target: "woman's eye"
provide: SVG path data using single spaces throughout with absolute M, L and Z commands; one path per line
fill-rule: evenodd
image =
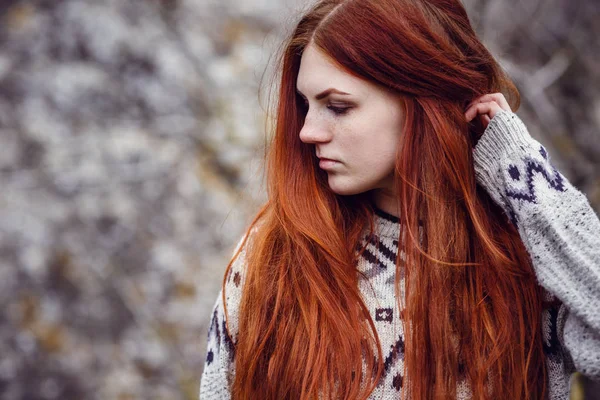
M 338 115 L 346 114 L 351 107 L 337 107 L 330 104 L 326 106 L 328 107 L 327 108 L 335 114 Z M 299 102 L 300 107 L 305 111 L 307 112 L 309 108 L 309 104 L 307 100 L 301 99 Z
M 330 105 L 326 107 L 331 110 L 333 112 L 338 115 L 344 114 L 348 111 L 350 107 L 341 108 Z

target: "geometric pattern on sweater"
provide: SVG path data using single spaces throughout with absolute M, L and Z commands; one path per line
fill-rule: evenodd
M 578 191 L 549 162 L 546 150 L 530 136 L 521 120 L 513 112 L 501 111 L 492 118 L 474 150 L 474 167 L 477 181 L 515 224 L 529 254 L 546 301 L 552 303 L 542 313 L 543 346 L 548 373 L 550 400 L 568 400 L 571 374 L 576 370 L 594 380 L 600 380 L 600 234 L 600 221 L 582 193 Z M 365 275 L 359 275 L 359 289 L 373 320 L 380 340 L 385 372 L 369 399 L 397 399 L 405 383 L 403 375 L 404 343 L 402 316 L 394 296 L 395 261 L 400 256 L 400 290 L 403 297 L 403 253 L 398 254 L 398 218 L 376 208 L 374 216 L 375 233 L 362 236 L 367 249 L 358 260 L 357 269 Z M 200 398 L 208 400 L 231 399 L 229 390 L 235 371 L 235 345 L 238 332 L 238 310 L 244 279 L 244 248 L 233 264 L 226 281 L 227 291 L 226 298 L 231 338 L 226 334 L 221 291 L 217 296 L 208 333 L 207 355 L 201 379 Z M 463 382 L 458 383 L 458 399 L 470 399 L 470 388 Z
M 517 166 L 512 164 L 508 166 L 508 172 L 513 181 L 511 186 L 506 189 L 506 195 L 514 199 L 535 203 L 537 202 L 537 197 L 533 183 L 534 173 L 543 177 L 548 183 L 549 187 L 561 192 L 565 191 L 565 187 L 563 177 L 559 172 L 549 161 L 546 149 L 540 144 L 539 149 L 540 154 L 544 157 L 545 162 L 541 162 L 528 156 L 524 157 L 525 167 L 525 180 L 523 183 L 526 188 L 519 188 L 516 183 L 521 181 L 521 172 Z M 509 216 L 512 223 L 517 227 L 516 213 L 511 210 Z M 551 168 L 551 173 L 546 169 L 549 167 Z
M 364 240 L 380 251 L 372 251 L 359 261 L 359 268 L 362 272 L 380 268 L 379 274 L 370 274 L 375 291 L 373 291 L 368 282 L 359 281 L 364 300 L 372 315 L 376 316 L 374 322 L 382 347 L 385 367 L 381 383 L 370 397 L 374 399 L 398 398 L 403 384 L 404 344 L 402 310 L 398 310 L 393 294 L 395 268 L 388 265 L 398 250 L 398 243 L 395 239 L 399 230 L 399 219 L 376 207 L 375 212 L 376 227 L 380 231 L 372 237 L 366 236 Z M 568 392 L 568 385 L 570 373 L 564 362 L 565 353 L 559 337 L 565 318 L 565 309 L 560 302 L 549 293 L 544 291 L 545 301 L 555 300 L 552 306 L 543 311 L 543 321 L 544 351 L 549 372 L 552 377 L 550 381 L 551 389 L 556 395 L 550 398 L 562 399 L 564 394 Z M 459 383 L 458 392 L 458 399 L 469 399 L 471 393 L 468 385 L 465 381 Z M 383 320 L 376 318 L 383 309 L 390 317 Z M 400 283 L 400 291 L 403 296 L 404 277 L 402 275 Z M 400 258 L 404 260 L 404 252 Z M 399 273 L 403 273 L 402 267 Z
M 525 164 L 525 181 L 526 189 L 508 188 L 507 191 L 507 195 L 516 199 L 525 200 L 531 202 L 536 202 L 536 196 L 533 183 L 533 174 L 538 173 L 546 179 L 550 187 L 562 192 L 565 190 L 564 182 L 561 175 L 556 168 L 552 166 L 552 172 L 549 172 L 545 169 L 549 162 L 543 163 L 529 157 L 524 158 Z M 508 171 L 513 181 L 521 181 L 521 173 L 516 165 L 510 164 Z M 544 147 L 540 145 L 540 153 L 547 161 L 547 153 Z
M 372 316 L 381 343 L 384 360 L 384 370 L 379 384 L 369 399 L 397 399 L 404 384 L 403 370 L 404 360 L 404 334 L 402 322 L 402 313 L 395 300 L 393 286 L 396 272 L 394 263 L 398 252 L 398 242 L 396 238 L 399 228 L 398 219 L 382 210 L 376 208 L 374 217 L 376 230 L 374 235 L 364 235 L 363 243 L 367 243 L 367 249 L 359 259 L 357 269 L 366 275 L 359 278 L 359 286 L 364 300 Z M 226 335 L 225 324 L 221 302 L 218 300 L 213 311 L 208 333 L 208 346 L 203 379 L 203 387 L 202 399 L 224 399 L 228 398 L 224 391 L 217 395 L 223 388 L 208 389 L 210 382 L 209 372 L 215 370 L 215 366 L 226 369 L 224 382 L 230 382 L 234 363 L 235 347 L 232 340 Z M 562 395 L 568 392 L 569 372 L 564 364 L 564 352 L 560 337 L 566 314 L 563 305 L 555 301 L 555 307 L 544 311 L 544 351 L 547 357 L 551 390 L 560 395 L 549 397 L 553 399 L 563 399 Z M 458 399 L 470 399 L 470 389 L 465 382 L 460 382 L 458 389 Z M 231 278 L 228 287 L 228 296 L 235 297 L 241 289 Z M 233 264 L 231 276 L 242 274 Z M 400 288 L 402 296 L 404 283 L 401 276 Z M 546 300 L 553 299 L 552 295 L 546 292 Z M 235 315 L 235 310 L 228 308 L 229 313 Z M 399 255 L 404 261 L 404 253 Z M 235 331 L 235 326 L 229 326 Z

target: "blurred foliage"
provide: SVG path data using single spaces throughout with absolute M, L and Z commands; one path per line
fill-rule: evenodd
M 0 2 L 0 207 L 0 296 L 4 309 L 0 326 L 0 391 L 3 399 L 196 399 L 204 361 L 206 332 L 210 313 L 233 246 L 264 196 L 260 175 L 265 115 L 257 94 L 259 79 L 300 1 L 147 0 L 131 2 L 115 0 L 13 0 Z M 547 147 L 557 167 L 587 195 L 597 211 L 600 204 L 600 67 L 599 2 L 559 0 L 537 1 L 464 1 L 478 33 L 515 80 L 524 100 L 519 112 L 531 132 Z M 575 374 L 572 399 L 593 398 L 600 390 Z

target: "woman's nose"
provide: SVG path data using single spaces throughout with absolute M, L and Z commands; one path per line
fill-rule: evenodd
M 311 122 L 305 120 L 304 124 L 299 134 L 300 140 L 305 143 L 309 143 L 326 142 L 331 140 L 331 135 L 329 129 L 317 123 Z

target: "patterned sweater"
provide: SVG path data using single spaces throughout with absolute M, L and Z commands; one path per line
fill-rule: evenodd
M 519 234 L 531 257 L 538 282 L 543 287 L 546 300 L 555 300 L 556 305 L 543 311 L 544 348 L 549 377 L 549 399 L 569 399 L 570 375 L 576 370 L 594 380 L 600 380 L 600 221 L 583 193 L 579 191 L 550 163 L 548 153 L 542 145 L 530 136 L 524 124 L 516 114 L 508 111 L 501 111 L 494 116 L 474 150 L 474 167 L 477 180 L 500 206 L 518 229 Z M 385 373 L 370 399 L 399 399 L 403 384 L 404 343 L 402 322 L 394 295 L 395 262 L 398 252 L 399 219 L 379 209 L 375 209 L 376 235 L 364 235 L 363 243 L 368 243 L 367 251 L 360 257 L 357 267 L 367 278 L 359 277 L 361 293 L 375 323 L 384 355 Z M 234 355 L 232 342 L 224 333 L 225 325 L 222 301 L 220 292 L 213 310 L 208 334 L 207 355 L 200 387 L 200 400 L 230 399 L 229 385 L 234 374 Z M 232 266 L 227 282 L 227 303 L 233 342 L 237 339 L 237 312 L 244 275 L 243 250 Z M 468 385 L 461 383 L 458 387 L 458 399 L 470 399 L 471 395 Z

